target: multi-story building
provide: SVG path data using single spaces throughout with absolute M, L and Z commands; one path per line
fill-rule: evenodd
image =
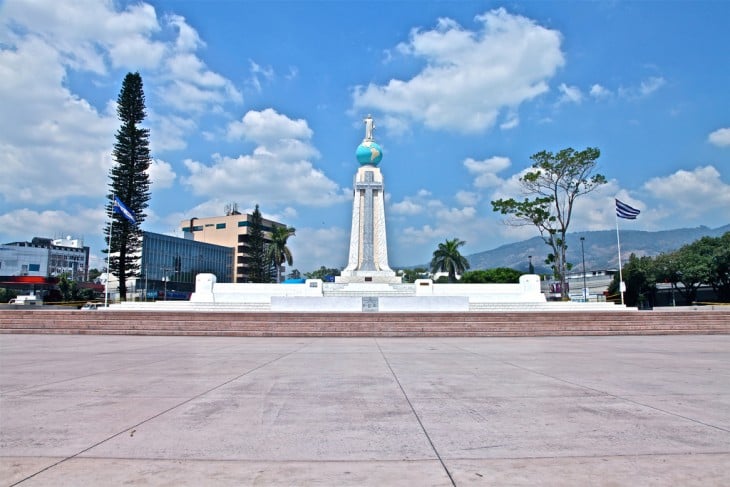
M 4 245 L 0 266 L 0 275 L 56 277 L 63 275 L 67 275 L 69 279 L 79 282 L 88 280 L 88 270 L 90 250 L 81 240 L 68 237 L 64 239 L 55 239 L 35 237 L 29 242 L 12 242 Z
M 148 296 L 157 295 L 162 292 L 164 296 L 173 291 L 187 293 L 194 291 L 196 275 L 200 273 L 212 273 L 216 275 L 218 282 L 232 282 L 232 273 L 233 249 L 229 247 L 144 231 L 142 239 L 142 248 L 140 262 L 140 275 L 134 282 L 134 293 Z
M 234 211 L 225 216 L 202 218 L 193 218 L 180 222 L 180 228 L 187 239 L 235 248 L 233 262 L 233 282 L 240 283 L 249 282 L 249 267 L 248 263 L 250 231 L 253 217 L 251 214 L 242 214 Z M 264 233 L 264 239 L 268 244 L 272 228 L 287 226 L 281 223 L 266 219 L 262 219 L 262 229 Z

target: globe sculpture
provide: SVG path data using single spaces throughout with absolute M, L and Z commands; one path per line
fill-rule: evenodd
M 360 165 L 370 165 L 377 166 L 382 159 L 382 149 L 376 142 L 367 140 L 359 145 L 356 150 L 356 157 Z

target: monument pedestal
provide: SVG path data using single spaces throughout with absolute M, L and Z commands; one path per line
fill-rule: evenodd
M 335 283 L 374 283 L 397 284 L 402 283 L 402 279 L 400 276 L 396 276 L 395 272 L 391 270 L 387 271 L 351 271 L 343 270 L 340 276 L 335 276 Z

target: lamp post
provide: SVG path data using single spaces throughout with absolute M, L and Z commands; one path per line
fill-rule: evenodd
M 584 243 L 585 237 L 580 237 L 582 255 L 583 275 L 583 292 L 584 302 L 588 301 L 586 282 L 586 273 L 585 262 Z
M 162 279 L 164 283 L 164 296 L 163 300 L 166 301 L 167 299 L 167 283 L 169 279 L 168 275 L 168 271 L 172 269 L 165 267 L 162 268 L 163 274 L 163 275 Z

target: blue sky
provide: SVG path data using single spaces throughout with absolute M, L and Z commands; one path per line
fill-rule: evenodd
M 101 267 L 105 199 L 117 120 L 114 105 L 125 73 L 139 70 L 144 82 L 153 155 L 151 201 L 144 230 L 176 235 L 180 219 L 221 215 L 226 204 L 234 202 L 245 212 L 259 204 L 264 215 L 297 228 L 289 243 L 299 271 L 346 265 L 356 148 L 364 136 L 362 118 L 371 113 L 376 120 L 376 139 L 383 148 L 390 267 L 426 264 L 438 243 L 457 237 L 467 242 L 462 252 L 470 254 L 538 235 L 533 227 L 508 227 L 491 209 L 490 200 L 520 195 L 517 180 L 537 151 L 597 147 L 601 150 L 598 169 L 610 182 L 600 190 L 578 201 L 570 231 L 613 229 L 614 225 L 614 196 L 642 210 L 639 219 L 622 227 L 643 230 L 725 225 L 730 218 L 730 2 L 643 2 L 339 1 L 239 1 L 227 0 L 113 1 L 6 0 L 0 3 L 0 235 L 2 243 L 40 236 L 83 238 Z

